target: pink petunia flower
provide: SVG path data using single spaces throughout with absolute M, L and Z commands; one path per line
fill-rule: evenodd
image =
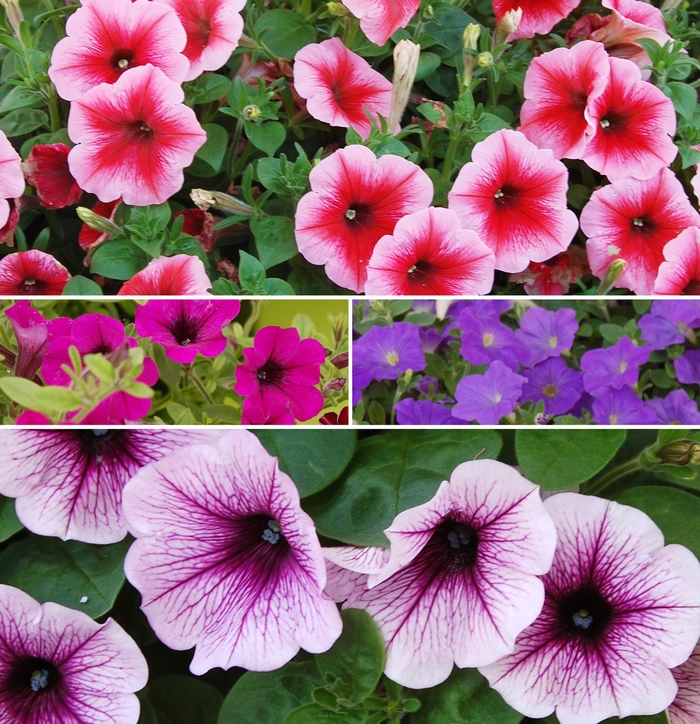
M 667 710 L 668 724 L 698 724 L 700 720 L 700 644 L 698 644 L 688 660 L 672 671 L 675 680 L 678 685 L 678 692 L 674 701 Z
M 366 295 L 444 295 L 453 296 L 489 293 L 493 285 L 494 271 L 494 254 L 479 238 L 475 232 L 461 229 L 460 221 L 456 214 L 448 209 L 431 207 L 405 216 L 399 220 L 392 235 L 382 237 L 374 248 L 367 270 Z
M 460 464 L 428 503 L 401 512 L 385 532 L 392 546 L 387 560 L 379 550 L 375 556 L 330 556 L 335 564 L 350 570 L 344 582 L 336 569 L 331 589 L 348 607 L 365 609 L 373 616 L 387 645 L 386 676 L 402 685 L 414 688 L 433 687 L 448 678 L 453 666 L 472 667 L 490 663 L 513 650 L 517 635 L 539 616 L 545 595 L 539 576 L 549 571 L 554 554 L 557 534 L 534 485 L 509 466 L 493 460 L 478 460 Z
M 181 300 L 168 301 L 151 300 L 136 307 L 135 328 L 139 335 L 163 346 L 167 357 L 182 364 L 194 361 L 198 353 L 205 357 L 212 358 L 222 353 L 226 347 L 227 340 L 222 331 L 240 311 L 240 302 L 236 300 Z
M 236 665 L 255 671 L 269 671 L 283 666 L 302 648 L 314 654 L 328 650 L 340 634 L 342 625 L 336 605 L 323 591 L 326 581 L 324 560 L 312 519 L 301 509 L 298 491 L 290 478 L 278 468 L 277 459 L 269 455 L 255 436 L 244 430 L 232 430 L 222 436 L 218 446 L 190 445 L 140 470 L 124 489 L 124 508 L 130 528 L 137 538 L 129 551 L 124 565 L 128 580 L 142 593 L 142 608 L 158 637 L 168 646 L 179 651 L 196 647 L 190 670 L 198 676 L 217 666 L 226 669 Z
M 209 294 L 211 284 L 203 263 L 198 257 L 185 254 L 180 254 L 170 257 L 159 257 L 151 260 L 147 266 L 128 281 L 123 284 L 117 295 L 146 296 L 183 296 Z
M 276 404 L 290 410 L 296 420 L 302 421 L 309 420 L 318 414 L 323 406 L 323 395 L 317 387 L 320 380 L 320 368 L 325 360 L 325 350 L 317 340 L 309 338 L 301 340 L 298 331 L 294 328 L 287 329 L 269 325 L 258 331 L 254 338 L 254 346 L 243 350 L 245 362 L 236 368 L 235 392 L 245 397 L 243 408 L 244 414 L 250 415 L 250 409 L 262 409 L 263 416 L 267 418 Z
M 656 176 L 647 180 L 627 179 L 615 182 L 595 191 L 581 213 L 581 228 L 588 238 L 586 246 L 592 273 L 602 279 L 613 260 L 622 259 L 628 264 L 614 286 L 630 289 L 637 294 L 650 294 L 663 258 L 664 246 L 690 226 L 700 226 L 700 215 L 691 205 L 680 182 L 670 170 L 662 169 Z
M 433 198 L 433 185 L 428 175 L 417 165 L 395 155 L 387 154 L 377 158 L 372 151 L 362 145 L 351 145 L 335 152 L 314 167 L 310 175 L 311 190 L 299 202 L 295 218 L 295 234 L 300 253 L 313 264 L 325 264 L 326 275 L 337 284 L 357 292 L 363 291 L 367 273 L 367 266 L 375 246 L 382 236 L 392 234 L 399 219 L 408 214 L 428 208 Z
M 686 229 L 663 247 L 664 260 L 659 267 L 657 276 L 651 294 L 670 295 L 700 295 L 700 228 L 694 226 Z
M 67 37 L 59 41 L 54 48 L 49 75 L 61 97 L 70 101 L 78 99 L 100 84 L 114 84 L 130 69 L 148 64 L 157 67 L 174 83 L 179 84 L 184 80 L 189 66 L 188 60 L 181 52 L 185 46 L 186 34 L 174 11 L 164 5 L 146 0 L 83 0 L 81 6 L 69 18 L 66 24 Z
M 382 74 L 372 68 L 365 59 L 349 50 L 339 38 L 332 38 L 319 44 L 308 44 L 297 52 L 294 61 L 294 86 L 299 95 L 306 100 L 306 109 L 313 118 L 337 127 L 353 127 L 364 139 L 371 133 L 371 123 L 367 112 L 379 126 L 378 113 L 387 119 L 390 113 L 392 85 Z
M 360 19 L 360 26 L 367 38 L 377 45 L 384 45 L 393 34 L 400 28 L 406 27 L 412 18 L 418 11 L 420 4 L 420 0 L 343 0 L 343 4 L 347 7 L 354 16 Z
M 183 187 L 183 169 L 191 164 L 197 151 L 206 142 L 206 134 L 200 125 L 193 110 L 183 104 L 184 91 L 157 67 L 149 64 L 126 72 L 112 85 L 100 84 L 72 103 L 68 121 L 68 135 L 77 144 L 68 155 L 69 169 L 82 189 L 96 195 L 103 202 L 113 201 L 122 196 L 124 203 L 139 206 L 162 203 Z M 161 7 L 158 3 L 146 2 L 148 6 Z
M 71 174 L 68 165 L 67 158 L 70 151 L 70 147 L 62 143 L 47 145 L 34 145 L 22 166 L 27 182 L 36 189 L 38 199 L 44 208 L 57 209 L 76 204 L 80 201 L 83 192 Z
M 5 724 L 41 724 L 89 722 L 93 724 L 137 724 L 140 711 L 139 699 L 133 693 L 145 687 L 148 677 L 148 668 L 145 658 L 132 638 L 111 618 L 101 625 L 84 613 L 50 602 L 40 604 L 21 590 L 0 584 L 0 720 Z
M 159 459 L 187 444 L 202 443 L 215 444 L 222 432 L 169 429 L 133 429 L 123 430 L 87 429 L 71 431 L 13 430 L 6 434 L 6 443 L 0 449 L 0 493 L 16 499 L 15 508 L 20 521 L 33 533 L 96 544 L 110 544 L 121 540 L 127 535 L 127 526 L 122 509 L 122 490 L 131 477 L 145 465 Z
M 8 199 L 18 199 L 25 191 L 25 182 L 21 167 L 21 158 L 4 133 L 0 130 L 0 229 L 6 225 L 10 217 L 11 208 Z
M 549 149 L 539 149 L 518 131 L 502 130 L 491 135 L 474 147 L 471 161 L 462 168 L 448 196 L 450 209 L 457 213 L 463 227 L 476 231 L 482 241 L 493 250 L 496 259 L 495 268 L 506 272 L 522 272 L 531 261 L 542 262 L 567 249 L 578 228 L 578 222 L 574 213 L 567 209 L 568 172 L 564 164 L 557 160 Z
M 66 268 L 51 255 L 37 250 L 30 250 L 25 252 L 17 252 L 3 257 L 0 261 L 0 295 L 9 296 L 25 296 L 60 295 L 64 289 L 71 277 Z
M 545 601 L 541 616 L 515 640 L 515 652 L 480 670 L 511 707 L 531 718 L 545 718 L 555 710 L 560 724 L 596 724 L 607 717 L 656 714 L 672 703 L 677 689 L 670 669 L 687 660 L 700 634 L 700 563 L 689 550 L 679 545 L 664 546 L 663 534 L 647 515 L 633 508 L 599 498 L 570 493 L 549 497 L 544 504 L 557 526 L 558 541 L 552 569 L 544 576 Z
M 224 66 L 238 46 L 243 30 L 243 22 L 240 12 L 246 4 L 246 0 L 157 0 L 173 8 L 187 35 L 187 41 L 183 53 L 189 61 L 189 68 L 184 80 L 192 80 L 206 71 L 216 70 Z
M 522 9 L 522 18 L 516 31 L 508 37 L 509 41 L 525 38 L 531 38 L 536 34 L 548 34 L 557 23 L 564 19 L 580 4 L 581 0 L 493 0 L 493 9 L 498 23 L 508 11 Z

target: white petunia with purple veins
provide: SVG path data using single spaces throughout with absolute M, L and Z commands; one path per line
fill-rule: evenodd
M 700 720 L 700 642 L 688 660 L 679 667 L 673 670 L 673 675 L 678 685 L 678 692 L 674 701 L 667 711 L 668 724 L 698 724 Z
M 560 724 L 595 724 L 611 716 L 653 715 L 662 711 L 673 702 L 678 687 L 670 670 L 687 660 L 700 634 L 700 563 L 688 549 L 679 545 L 664 546 L 663 534 L 647 515 L 633 508 L 599 498 L 567 492 L 547 499 L 544 503 L 557 525 L 558 543 L 553 566 L 544 579 L 546 598 L 541 615 L 517 640 L 514 653 L 480 670 L 511 707 L 531 718 L 544 718 L 555 710 Z
M 472 667 L 491 663 L 513 650 L 516 636 L 534 621 L 541 611 L 545 592 L 538 576 L 547 572 L 552 562 L 556 541 L 555 527 L 539 496 L 539 489 L 510 466 L 491 460 L 480 460 L 461 463 L 428 503 L 401 512 L 385 532 L 391 543 L 389 559 L 378 572 L 362 577 L 357 574 L 383 564 L 382 556 L 375 552 L 364 557 L 326 553 L 332 564 L 333 592 L 346 594 L 345 608 L 364 608 L 375 618 L 387 647 L 386 675 L 404 686 L 415 688 L 433 687 L 448 678 L 453 666 Z M 335 566 L 347 567 L 347 581 L 344 585 Z
M 124 508 L 132 532 L 138 538 L 129 551 L 124 565 L 128 580 L 142 593 L 142 608 L 156 634 L 167 646 L 180 651 L 197 646 L 189 669 L 198 676 L 215 667 L 227 669 L 236 665 L 255 671 L 269 671 L 283 666 L 302 648 L 314 654 L 328 650 L 341 633 L 342 623 L 336 604 L 323 591 L 326 581 L 325 563 L 312 519 L 301 509 L 298 491 L 290 478 L 278 468 L 277 459 L 268 454 L 255 436 L 245 430 L 232 430 L 220 438 L 218 446 L 192 445 L 140 470 L 124 490 Z

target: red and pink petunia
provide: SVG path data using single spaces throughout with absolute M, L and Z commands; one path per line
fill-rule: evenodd
M 88 251 L 94 247 L 104 242 L 109 240 L 109 234 L 91 227 L 84 223 L 78 235 L 78 243 L 83 250 Z M 118 208 L 122 202 L 121 198 L 107 203 L 97 201 L 91 210 L 95 214 L 113 222 Z
M 25 191 L 25 181 L 21 166 L 21 158 L 4 133 L 0 130 L 0 228 L 4 227 L 10 218 L 11 210 L 9 199 L 18 199 Z
M 71 277 L 66 268 L 51 255 L 38 250 L 30 250 L 25 252 L 19 252 L 7 255 L 0 260 L 0 295 L 7 296 L 22 296 L 61 295 Z
M 360 19 L 360 27 L 367 37 L 374 43 L 378 45 L 384 45 L 394 32 L 401 28 L 406 27 L 412 18 L 418 11 L 420 4 L 420 0 L 343 0 L 343 4 L 347 7 L 354 16 Z
M 493 9 L 498 23 L 508 11 L 522 9 L 522 18 L 516 32 L 510 35 L 508 41 L 523 38 L 530 38 L 537 34 L 548 34 L 555 25 L 565 18 L 580 4 L 581 0 L 493 0 Z
M 700 295 L 700 228 L 693 226 L 685 230 L 665 245 L 663 249 L 664 260 L 661 264 L 652 290 L 652 294 L 667 295 Z
M 197 256 L 181 254 L 170 257 L 159 257 L 151 260 L 146 267 L 135 275 L 120 288 L 118 295 L 145 296 L 184 296 L 209 294 L 211 284 L 203 263 Z
M 35 144 L 22 166 L 27 182 L 35 188 L 40 202 L 47 209 L 57 209 L 76 204 L 80 201 L 82 190 L 79 186 L 70 172 L 67 159 L 71 148 L 62 142 L 48 145 Z

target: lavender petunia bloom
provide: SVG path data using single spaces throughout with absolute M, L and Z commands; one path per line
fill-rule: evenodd
M 549 497 L 544 504 L 557 525 L 558 541 L 552 569 L 543 577 L 546 593 L 543 611 L 537 620 L 516 639 L 515 652 L 480 670 L 511 707 L 531 718 L 544 718 L 555 710 L 560 724 L 595 724 L 610 716 L 650 715 L 660 712 L 673 701 L 677 688 L 670 670 L 687 659 L 700 635 L 700 563 L 688 549 L 678 545 L 664 546 L 663 534 L 647 515 L 638 510 L 603 499 L 569 492 Z
M 642 401 L 628 385 L 619 390 L 609 388 L 603 389 L 593 403 L 591 412 L 595 422 L 602 425 L 656 425 L 659 421 L 656 412 Z
M 559 309 L 555 312 L 538 307 L 532 307 L 526 311 L 521 320 L 520 327 L 515 333 L 516 338 L 528 349 L 530 354 L 527 366 L 532 367 L 550 357 L 557 357 L 563 352 L 571 349 L 578 327 L 575 310 L 568 308 Z
M 521 394 L 522 388 L 526 378 L 514 373 L 504 364 L 500 360 L 496 360 L 489 367 L 484 375 L 469 375 L 460 380 L 455 393 L 455 397 L 457 401 L 452 410 L 454 416 L 466 421 L 476 420 L 480 424 L 497 424 L 502 417 L 512 412 Z
M 137 724 L 141 705 L 134 693 L 146 685 L 148 677 L 147 663 L 135 642 L 113 619 L 101 625 L 83 613 L 49 602 L 40 604 L 21 590 L 0 584 L 0 724 Z
M 437 393 L 439 389 L 439 380 L 436 378 L 428 375 L 424 375 L 419 380 L 414 389 L 421 394 L 427 395 L 431 395 L 431 386 L 434 394 Z
M 678 692 L 674 701 L 667 710 L 667 716 L 669 724 L 698 724 L 700 720 L 700 642 L 687 661 L 677 668 L 673 669 L 672 673 L 678 686 Z
M 543 399 L 546 415 L 562 415 L 568 413 L 577 403 L 583 393 L 583 374 L 569 368 L 563 360 L 555 357 L 547 359 L 530 370 L 523 370 L 522 374 L 527 380 L 523 386 L 520 402 L 529 400 L 536 403 Z
M 326 581 L 325 562 L 312 520 L 300 507 L 298 489 L 254 435 L 244 430 L 232 430 L 221 437 L 218 446 L 190 445 L 140 470 L 124 489 L 124 510 L 136 540 L 126 556 L 125 571 L 130 582 L 142 593 L 142 608 L 158 638 L 176 651 L 197 647 L 189 670 L 198 676 L 217 666 L 226 669 L 237 665 L 255 671 L 269 671 L 283 666 L 302 648 L 313 653 L 326 652 L 341 633 L 342 624 L 336 605 L 323 591 Z
M 652 303 L 651 312 L 640 317 L 638 325 L 642 332 L 644 340 L 649 343 L 653 350 L 663 350 L 670 345 L 683 344 L 685 340 L 684 330 L 688 325 L 684 322 L 674 321 L 671 316 L 673 309 L 669 300 L 658 300 Z
M 15 505 L 18 517 L 26 527 L 37 534 L 100 544 L 112 543 L 123 539 L 128 531 L 122 508 L 122 491 L 127 482 L 141 467 L 164 456 L 188 443 L 210 441 L 214 444 L 223 431 L 195 431 L 171 429 L 132 429 L 34 430 L 16 429 L 5 431 L 0 452 L 0 494 L 17 499 Z
M 389 559 L 384 561 L 379 553 L 369 553 L 353 561 L 344 556 L 326 554 L 334 564 L 350 569 L 346 583 L 334 571 L 332 590 L 346 599 L 344 607 L 363 608 L 373 616 L 387 645 L 386 676 L 402 685 L 417 688 L 434 686 L 448 678 L 454 664 L 466 668 L 490 663 L 512 651 L 517 635 L 539 615 L 543 600 L 543 588 L 539 577 L 550 568 L 556 542 L 555 528 L 539 496 L 538 487 L 521 476 L 515 469 L 494 460 L 477 460 L 460 464 L 428 503 L 401 512 L 385 532 L 391 543 Z
M 443 425 L 454 424 L 451 410 L 439 403 L 434 402 L 430 400 L 415 400 L 411 398 L 406 398 L 395 405 L 397 423 L 400 425 Z
M 681 356 L 674 360 L 674 366 L 678 381 L 684 384 L 700 384 L 700 350 L 688 350 Z
M 462 344 L 460 352 L 467 361 L 474 365 L 489 364 L 497 360 L 503 363 L 513 371 L 517 370 L 520 362 L 528 360 L 529 352 L 516 337 L 513 331 L 499 320 L 498 314 L 482 314 L 474 307 L 468 307 L 461 312 L 459 320 L 459 326 L 462 330 Z
M 672 321 L 678 323 L 683 323 L 692 328 L 700 327 L 700 300 L 686 299 L 682 300 L 663 300 L 669 309 L 669 315 Z
M 597 396 L 603 389 L 610 388 L 618 390 L 626 385 L 633 386 L 637 382 L 639 374 L 638 367 L 648 361 L 651 350 L 649 345 L 638 346 L 628 337 L 623 337 L 615 343 L 612 347 L 587 351 L 581 358 L 581 368 L 584 373 L 584 386 L 586 391 Z
M 690 399 L 686 391 L 681 389 L 670 392 L 665 398 L 656 398 L 648 400 L 646 404 L 655 411 L 661 424 L 674 425 L 696 425 L 700 424 L 700 414 L 696 401 Z

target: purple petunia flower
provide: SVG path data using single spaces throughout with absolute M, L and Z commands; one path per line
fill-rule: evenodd
M 450 409 L 439 403 L 428 400 L 415 400 L 411 398 L 406 398 L 395 405 L 397 423 L 400 425 L 447 425 L 455 423 Z
M 5 724 L 75 724 L 82 722 L 97 724 L 137 724 L 141 707 L 134 693 L 146 685 L 148 677 L 147 662 L 133 639 L 111 618 L 104 624 L 97 623 L 84 613 L 50 602 L 42 605 L 19 589 L 0 584 L 0 723 Z
M 419 688 L 434 686 L 448 678 L 453 666 L 472 667 L 490 663 L 512 651 L 517 635 L 540 614 L 544 590 L 538 577 L 550 568 L 556 542 L 555 529 L 534 485 L 509 466 L 493 460 L 477 460 L 460 464 L 428 503 L 401 512 L 385 532 L 391 543 L 389 558 L 378 548 L 376 554 L 357 554 L 357 549 L 331 549 L 325 553 L 335 565 L 347 568 L 345 579 L 335 568 L 329 590 L 350 608 L 363 608 L 373 616 L 387 645 L 386 675 L 404 686 Z
M 678 692 L 674 701 L 667 710 L 668 724 L 697 724 L 700 720 L 700 642 L 687 661 L 677 668 L 673 669 L 672 673 L 678 686 Z
M 628 337 L 623 337 L 609 348 L 589 350 L 581 358 L 581 368 L 584 373 L 584 387 L 587 392 L 597 395 L 606 388 L 620 389 L 626 385 L 632 386 L 637 383 L 639 371 L 638 367 L 648 361 L 651 350 L 649 345 L 638 346 Z
M 685 299 L 683 300 L 659 300 L 665 302 L 669 309 L 669 315 L 672 321 L 676 323 L 682 323 L 691 328 L 695 328 L 700 326 L 700 301 L 696 299 Z
M 681 356 L 674 360 L 674 366 L 678 381 L 684 384 L 700 384 L 700 350 L 688 350 Z
M 578 327 L 575 310 L 568 308 L 559 309 L 555 312 L 538 307 L 532 307 L 526 311 L 521 320 L 520 327 L 515 333 L 516 338 L 529 350 L 530 356 L 526 366 L 532 367 L 550 357 L 557 357 L 563 352 L 571 349 Z
M 646 406 L 642 400 L 637 396 L 631 387 L 626 386 L 619 390 L 609 388 L 603 389 L 593 403 L 591 412 L 595 422 L 602 425 L 624 425 L 629 424 L 654 425 L 659 423 L 656 412 L 651 408 Z
M 130 582 L 141 592 L 143 610 L 156 634 L 167 646 L 180 651 L 197 646 L 190 668 L 197 676 L 215 667 L 241 666 L 254 671 L 268 671 L 284 666 L 302 647 L 313 654 L 328 650 L 340 634 L 342 625 L 336 605 L 323 591 L 326 581 L 325 563 L 312 519 L 300 508 L 299 494 L 292 480 L 278 468 L 277 459 L 268 454 L 255 436 L 244 430 L 231 430 L 220 439 L 218 448 L 207 445 L 190 445 L 140 470 L 124 489 L 124 509 L 130 528 L 137 538 L 126 556 L 125 571 Z
M 199 352 L 203 357 L 213 358 L 222 353 L 226 347 L 227 340 L 222 331 L 240 311 L 240 302 L 236 300 L 179 300 L 151 300 L 142 305 L 137 305 L 135 317 L 135 328 L 139 335 L 163 346 L 167 357 L 179 363 L 191 363 Z
M 690 399 L 686 391 L 682 389 L 670 392 L 665 398 L 656 398 L 648 400 L 646 404 L 655 411 L 661 424 L 676 425 L 695 425 L 700 424 L 700 414 L 696 401 Z
M 518 637 L 513 653 L 480 670 L 508 704 L 527 717 L 545 718 L 555 710 L 560 724 L 596 724 L 607 717 L 656 714 L 672 703 L 677 688 L 670 670 L 687 660 L 700 634 L 700 563 L 689 550 L 679 545 L 664 546 L 663 534 L 647 515 L 638 510 L 603 499 L 568 492 L 549 497 L 544 504 L 557 525 L 558 541 L 552 569 L 543 577 L 546 593 L 543 610 L 537 621 Z
M 459 326 L 462 330 L 462 344 L 460 352 L 469 363 L 477 365 L 484 364 L 489 364 L 497 360 L 503 363 L 513 371 L 517 370 L 520 363 L 528 358 L 529 352 L 516 337 L 514 331 L 501 322 L 497 314 L 482 314 L 474 307 L 469 307 L 461 312 L 459 320 Z
M 460 380 L 455 393 L 456 403 L 453 408 L 453 415 L 463 420 L 468 421 L 476 420 L 480 424 L 497 424 L 502 417 L 512 412 L 521 394 L 523 384 L 526 382 L 526 378 L 514 373 L 504 364 L 500 360 L 496 360 L 489 367 L 484 375 L 469 375 Z
M 546 415 L 562 415 L 568 413 L 580 399 L 583 392 L 583 374 L 569 368 L 561 358 L 556 357 L 547 359 L 530 370 L 523 370 L 522 374 L 527 380 L 523 386 L 520 402 L 529 400 L 536 403 L 543 399 Z
M 431 386 L 433 391 L 433 394 L 438 392 L 439 388 L 439 380 L 436 378 L 428 375 L 424 375 L 419 380 L 414 389 L 420 394 L 427 395 L 431 395 Z
M 642 331 L 644 340 L 648 342 L 653 350 L 662 350 L 671 345 L 683 344 L 685 340 L 684 330 L 688 325 L 684 322 L 674 321 L 671 316 L 673 302 L 668 300 L 657 300 L 652 303 L 651 312 L 640 317 L 638 325 Z

